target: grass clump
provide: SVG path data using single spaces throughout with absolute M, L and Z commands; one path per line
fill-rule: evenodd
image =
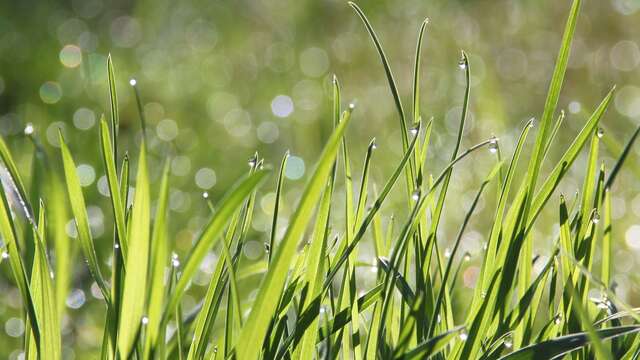
M 637 134 L 632 135 L 612 170 L 599 165 L 600 125 L 612 97 L 613 89 L 605 96 L 548 174 L 543 173 L 543 163 L 564 118 L 557 108 L 581 1 L 573 0 L 541 119 L 526 123 L 509 158 L 504 158 L 497 138 L 491 138 L 463 150 L 463 132 L 471 96 L 469 80 L 473 65 L 462 51 L 459 67 L 465 76 L 463 106 L 456 139 L 448 164 L 436 173 L 426 162 L 434 120 L 422 120 L 420 108 L 420 65 L 422 44 L 429 21 L 422 22 L 416 47 L 411 117 L 407 117 L 391 68 L 379 40 L 362 9 L 350 3 L 365 26 L 380 57 L 398 113 L 403 155 L 383 185 L 371 183 L 369 173 L 375 161 L 375 138 L 367 148 L 358 182 L 353 179 L 347 131 L 355 106 L 342 107 L 340 82 L 333 80 L 333 129 L 280 240 L 276 231 L 288 153 L 283 159 L 275 177 L 257 154 L 250 160 L 250 171 L 220 198 L 210 202 L 211 213 L 188 255 L 182 261 L 174 255 L 167 212 L 170 175 L 166 164 L 156 185 L 150 181 L 145 138 L 145 120 L 140 112 L 142 138 L 133 175 L 128 154 L 118 156 L 118 105 L 113 63 L 109 57 L 110 120 L 100 121 L 99 142 L 113 215 L 113 245 L 109 269 L 105 269 L 96 250 L 72 151 L 60 134 L 62 172 L 55 168 L 33 134 L 29 134 L 35 146 L 31 187 L 27 188 L 4 140 L 0 140 L 0 156 L 7 172 L 0 207 L 0 228 L 7 260 L 21 296 L 26 324 L 24 351 L 30 358 L 61 359 L 63 301 L 69 289 L 74 247 L 64 233 L 66 213 L 73 215 L 81 256 L 104 301 L 104 327 L 100 359 L 203 358 L 271 359 L 336 358 L 540 359 L 567 356 L 580 359 L 635 359 L 640 353 L 638 312 L 617 297 L 611 282 L 612 252 L 611 190 Z M 443 208 L 454 172 L 464 171 L 465 161 L 483 147 L 496 154 L 496 162 L 481 182 L 450 249 L 441 251 L 443 239 L 437 239 L 439 223 L 449 214 Z M 252 266 L 239 262 L 252 219 L 257 192 L 273 179 L 276 187 L 272 229 L 265 243 L 269 258 Z M 454 299 L 460 270 L 469 255 L 459 253 L 468 221 L 477 216 L 491 225 L 472 299 Z M 541 211 L 554 207 L 560 230 L 551 254 L 537 273 L 532 230 Z M 203 298 L 195 309 L 185 315 L 181 303 L 202 260 L 214 248 L 220 255 Z M 588 151 L 583 185 L 576 199 L 567 200 L 555 191 L 582 151 Z M 359 250 L 367 241 L 374 246 L 377 275 L 373 286 L 363 287 Z M 408 214 L 384 225 L 382 207 L 392 193 L 404 199 Z M 477 205 L 489 189 L 498 191 L 497 208 L 476 214 Z M 254 297 L 249 298 L 240 285 L 249 274 L 262 276 Z M 344 214 L 336 214 L 334 203 L 344 201 Z M 536 132 L 533 148 L 527 150 L 526 139 Z M 588 297 L 593 289 L 602 294 L 601 299 Z M 130 181 L 135 185 L 134 196 L 129 198 Z M 140 110 L 140 93 L 132 82 Z M 600 268 L 596 267 L 596 253 L 600 254 Z M 165 337 L 170 324 L 176 329 Z M 55 262 L 46 254 L 53 251 Z

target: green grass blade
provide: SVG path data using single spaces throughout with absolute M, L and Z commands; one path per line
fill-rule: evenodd
M 532 345 L 528 346 L 503 357 L 499 360 L 524 360 L 549 359 L 564 355 L 572 351 L 582 348 L 590 343 L 589 336 L 585 333 L 575 333 Z M 622 326 L 596 330 L 597 336 L 603 340 L 610 340 L 621 336 L 635 333 L 640 331 L 640 326 L 636 325 L 630 326 Z
M 272 263 L 263 281 L 246 324 L 239 337 L 245 342 L 256 344 L 261 343 L 266 333 L 269 322 L 277 307 L 277 300 L 286 280 L 288 269 L 296 246 L 312 215 L 312 210 L 320 195 L 321 190 L 329 177 L 343 135 L 351 117 L 349 112 L 345 112 L 345 116 L 328 141 L 313 174 L 306 186 L 297 209 L 294 214 L 284 238 L 276 250 Z M 239 359 L 258 359 L 260 350 L 258 346 L 244 346 L 235 349 Z
M 164 287 L 165 269 L 168 262 L 169 246 L 166 234 L 167 228 L 167 212 L 169 185 L 169 160 L 164 167 L 163 173 L 160 184 L 159 196 L 157 201 L 156 214 L 154 220 L 153 231 L 151 237 L 151 255 L 150 294 L 148 312 L 149 321 L 147 325 L 147 329 L 144 354 L 144 359 L 149 359 L 154 351 L 159 339 L 163 342 L 161 323 L 165 291 Z
M 68 195 L 75 221 L 80 245 L 91 275 L 98 285 L 105 300 L 109 303 L 110 294 L 103 277 L 101 273 L 94 246 L 87 215 L 85 202 L 76 170 L 76 165 L 68 148 L 61 134 L 59 136 L 63 163 Z
M 284 176 L 286 168 L 287 161 L 289 157 L 289 152 L 287 151 L 281 162 L 276 188 L 276 192 L 274 204 L 273 215 L 271 230 L 269 239 L 268 252 L 268 260 L 270 264 L 273 252 L 271 250 L 274 248 L 276 239 L 279 210 L 282 194 L 282 188 L 284 181 Z
M 117 176 L 117 172 L 115 162 L 115 156 L 106 120 L 102 116 L 100 123 L 100 140 L 103 160 L 109 191 L 112 209 L 114 214 L 115 225 L 122 255 L 126 262 L 127 248 L 127 243 L 125 219 L 125 205 L 122 201 Z
M 128 258 L 125 264 L 126 269 L 120 314 L 121 321 L 118 330 L 118 350 L 122 358 L 128 358 L 132 353 L 145 310 L 148 278 L 148 268 L 150 249 L 150 194 L 146 155 L 144 144 L 141 145 L 138 163 L 134 199 L 131 218 L 131 226 L 129 232 L 129 244 L 131 253 L 136 255 Z
M 109 87 L 110 105 L 111 113 L 112 147 L 114 155 L 114 161 L 117 161 L 117 157 L 118 145 L 117 140 L 118 136 L 119 124 L 118 101 L 115 81 L 115 73 L 111 55 L 110 53 L 107 58 L 107 66 Z
M 31 274 L 31 283 L 32 295 L 34 299 L 34 304 L 40 327 L 41 342 L 39 352 L 39 359 L 59 359 L 62 357 L 61 348 L 61 325 L 59 321 L 58 313 L 52 280 L 53 273 L 48 262 L 45 244 L 45 210 L 42 202 L 40 205 L 38 227 L 33 229 L 34 233 L 35 249 L 33 267 Z

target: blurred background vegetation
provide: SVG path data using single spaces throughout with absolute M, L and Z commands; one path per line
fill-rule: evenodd
M 142 132 L 130 79 L 136 79 L 149 129 L 151 177 L 157 180 L 164 161 L 171 158 L 171 238 L 179 255 L 185 253 L 209 213 L 201 194 L 206 190 L 215 202 L 236 179 L 248 170 L 247 161 L 256 151 L 276 168 L 286 150 L 291 150 L 281 223 L 284 228 L 302 185 L 332 128 L 330 80 L 335 73 L 342 84 L 344 101 L 358 104 L 347 136 L 354 161 L 354 174 L 358 174 L 367 144 L 375 136 L 379 147 L 374 159 L 373 179 L 379 186 L 400 158 L 401 145 L 397 116 L 380 61 L 362 25 L 344 0 L 305 1 L 263 0 L 244 1 L 92 0 L 52 1 L 0 1 L 0 133 L 8 141 L 28 183 L 33 146 L 23 133 L 30 122 L 55 167 L 59 166 L 57 131 L 61 129 L 74 153 L 83 186 L 100 258 L 107 261 L 112 236 L 111 213 L 98 145 L 98 121 L 101 115 L 109 116 L 106 59 L 110 52 L 115 63 L 121 120 L 120 154 L 129 149 L 135 159 Z M 498 136 L 503 155 L 510 156 L 514 142 L 526 120 L 540 116 L 570 1 L 461 0 L 455 1 L 360 1 L 382 41 L 405 101 L 405 111 L 410 111 L 413 59 L 418 27 L 425 17 L 430 17 L 423 50 L 422 97 L 423 118 L 435 118 L 428 169 L 437 174 L 451 154 L 461 107 L 464 78 L 457 65 L 461 48 L 469 53 L 472 78 L 472 101 L 463 143 L 466 147 L 493 135 Z M 605 165 L 610 168 L 618 145 L 625 143 L 640 119 L 640 0 L 586 0 L 583 5 L 560 105 L 568 116 L 549 156 L 558 158 L 613 83 L 619 87 L 613 104 L 604 119 Z M 637 180 L 638 145 L 614 190 L 615 279 L 618 293 L 632 304 L 639 304 L 640 282 L 634 270 L 640 266 L 640 184 Z M 93 357 L 101 340 L 104 312 L 81 260 L 76 262 L 64 325 L 66 359 Z M 460 222 L 475 190 L 496 159 L 488 150 L 466 161 L 455 172 L 440 237 L 443 249 Z M 0 264 L 0 358 L 19 359 L 24 326 L 20 318 L 19 294 L 13 283 L 8 264 Z M 263 260 L 274 199 L 275 179 L 258 195 L 251 243 L 245 249 L 246 262 Z M 486 195 L 463 241 L 464 250 L 480 256 L 496 196 Z M 556 200 L 552 200 L 534 232 L 537 253 L 547 255 L 557 230 Z M 463 269 L 459 300 L 461 307 L 474 284 L 480 262 L 477 256 Z M 206 258 L 191 289 L 195 295 L 203 292 L 217 259 L 217 250 Z M 570 179 L 564 181 L 559 190 L 571 198 L 581 185 L 584 157 L 576 162 Z M 382 214 L 400 218 L 404 211 L 390 200 Z M 185 296 L 185 311 L 192 309 L 199 296 Z M 361 250 L 363 262 L 372 263 L 372 254 Z M 336 223 L 342 215 L 341 204 L 336 202 Z M 76 236 L 72 221 L 68 227 L 69 236 Z M 244 293 L 250 299 L 250 287 Z

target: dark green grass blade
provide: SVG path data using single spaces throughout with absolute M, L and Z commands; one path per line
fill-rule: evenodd
M 549 359 L 560 356 L 584 347 L 590 343 L 587 333 L 577 333 L 564 336 L 533 345 L 528 346 L 499 359 L 502 360 L 524 360 Z M 596 333 L 602 340 L 608 340 L 640 331 L 640 326 L 635 325 L 631 326 L 622 326 L 609 328 L 605 329 L 597 330 Z
M 273 253 L 272 249 L 274 248 L 276 239 L 279 210 L 281 200 L 282 188 L 284 181 L 284 176 L 286 168 L 287 161 L 289 157 L 289 153 L 288 150 L 282 160 L 278 176 L 274 206 L 272 224 L 268 247 L 268 261 L 271 262 Z

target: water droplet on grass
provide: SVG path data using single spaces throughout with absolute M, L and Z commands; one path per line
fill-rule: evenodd
M 7 251 L 3 251 L 1 255 L 2 259 L 8 259 L 9 257 L 9 253 Z
M 498 138 L 494 137 L 492 137 L 489 143 L 489 145 L 488 147 L 490 152 L 492 153 L 496 153 L 498 150 Z
M 149 318 L 147 316 L 143 316 L 141 320 L 142 325 L 147 325 L 149 322 Z
M 593 223 L 596 224 L 600 221 L 600 216 L 597 210 L 596 210 L 593 215 L 592 220 Z
M 205 199 L 208 199 L 209 197 L 209 193 L 205 191 L 205 192 L 202 193 L 202 197 Z
M 35 130 L 35 129 L 32 123 L 27 123 L 24 129 L 24 134 L 27 136 L 29 136 L 33 134 Z
M 602 128 L 598 128 L 597 132 L 596 134 L 598 138 L 602 138 L 604 135 L 604 129 Z
M 136 79 L 133 78 L 129 80 L 129 84 L 132 86 L 136 86 L 137 82 Z
M 417 201 L 420 197 L 420 189 L 416 189 L 412 194 L 411 196 L 412 200 Z

